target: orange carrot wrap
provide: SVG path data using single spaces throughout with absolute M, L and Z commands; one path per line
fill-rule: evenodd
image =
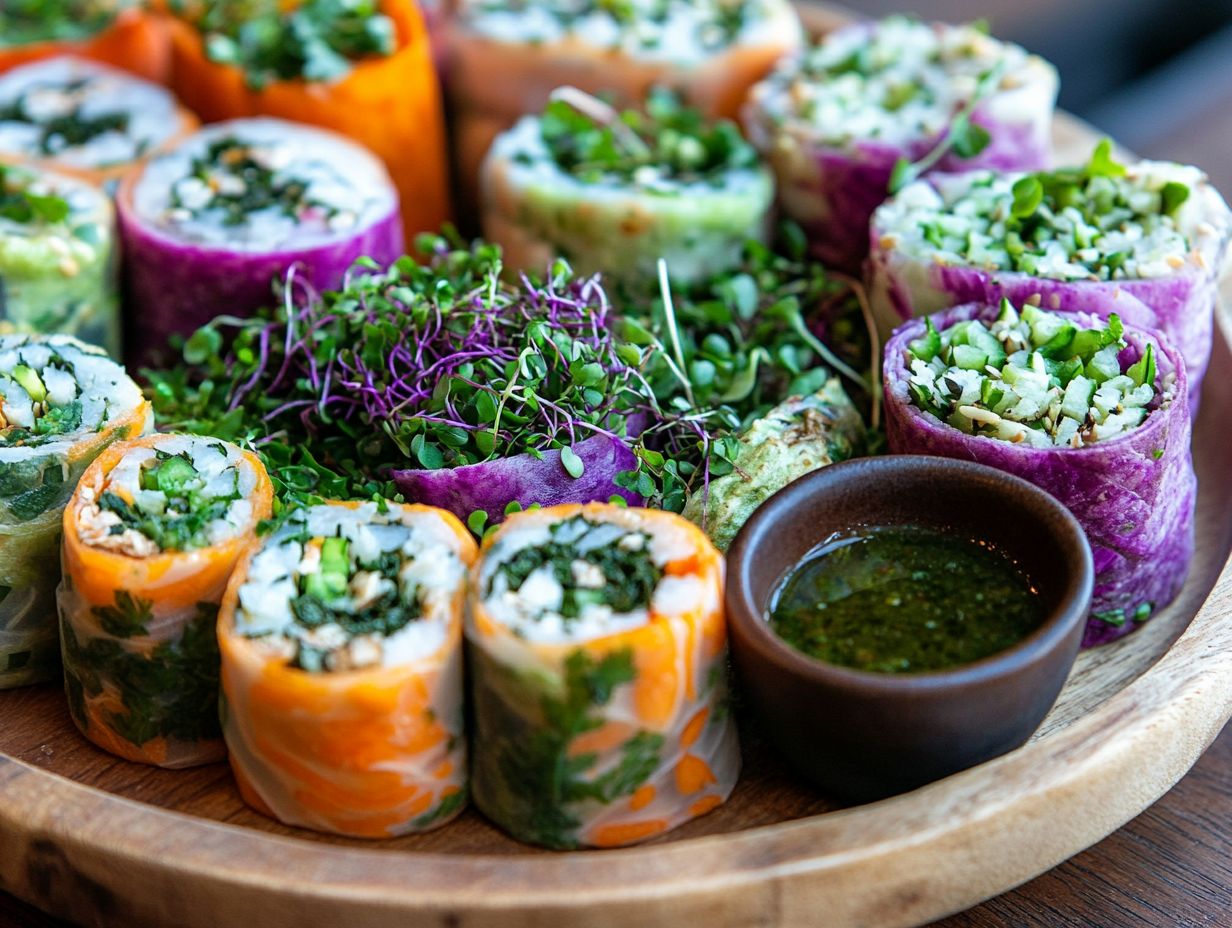
M 384 838 L 426 830 L 449 821 L 463 808 L 468 790 L 463 714 L 462 615 L 466 572 L 478 554 L 473 538 L 452 514 L 427 506 L 332 501 L 293 512 L 236 573 L 224 599 L 218 630 L 222 658 L 223 728 L 240 794 L 256 809 L 287 824 L 353 837 Z
M 472 575 L 467 630 L 474 712 L 473 796 L 481 811 L 520 840 L 556 848 L 620 846 L 652 838 L 717 807 L 730 795 L 739 774 L 740 757 L 735 726 L 728 713 L 722 558 L 699 528 L 673 514 L 652 510 L 589 504 L 557 506 L 513 515 L 485 542 L 483 555 Z
M 182 107 L 165 88 L 105 65 L 65 54 L 20 66 L 0 76 L 0 160 L 32 164 L 81 178 L 100 187 L 109 186 L 150 158 L 172 147 L 199 127 L 197 117 Z M 72 135 L 66 135 L 66 125 L 77 125 Z
M 492 140 L 524 115 L 541 112 L 554 89 L 566 85 L 611 97 L 618 106 L 639 106 L 655 85 L 670 86 L 708 118 L 736 118 L 750 88 L 768 74 L 780 58 L 801 48 L 804 30 L 789 0 L 637 0 L 628 4 L 579 4 L 566 0 L 551 0 L 530 4 L 513 0 L 455 0 L 453 14 L 446 22 L 448 77 L 455 164 L 461 191 L 475 199 L 480 168 Z
M 186 20 L 172 21 L 172 88 L 185 104 L 207 122 L 254 116 L 271 116 L 331 129 L 366 147 L 384 161 L 399 191 L 406 240 L 411 243 L 419 232 L 436 231 L 450 216 L 448 167 L 441 97 L 427 31 L 414 0 L 381 0 L 381 11 L 393 21 L 397 35 L 395 52 L 387 57 L 373 57 L 354 62 L 350 73 L 332 84 L 301 79 L 272 81 L 255 90 L 241 67 L 213 62 L 208 58 L 202 33 Z
M 88 468 L 64 514 L 63 579 L 58 595 L 65 680 L 71 714 L 81 731 L 98 746 L 129 760 L 177 769 L 222 759 L 224 751 L 218 719 L 218 655 L 215 624 L 219 603 L 237 563 L 255 541 L 257 524 L 271 515 L 272 487 L 261 461 L 251 453 L 212 438 L 163 433 L 111 446 Z
M 23 64 L 63 54 L 72 54 L 121 68 L 151 81 L 164 82 L 169 75 L 170 51 L 166 29 L 159 16 L 139 9 L 135 3 L 117 2 L 116 7 L 124 7 L 116 15 L 92 30 L 90 22 L 77 19 L 69 23 L 51 23 L 45 32 L 34 28 L 16 29 L 0 37 L 0 73 Z

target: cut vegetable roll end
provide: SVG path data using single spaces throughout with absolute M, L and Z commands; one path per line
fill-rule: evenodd
M 478 553 L 473 539 L 458 519 L 440 510 L 415 505 L 333 502 L 294 511 L 237 572 L 227 592 L 220 620 L 225 733 L 232 766 L 247 802 L 286 824 L 355 837 L 384 838 L 435 828 L 461 812 L 467 798 L 467 767 L 463 713 L 462 622 L 466 572 Z
M 1006 301 L 998 305 L 970 304 L 907 323 L 898 330 L 885 348 L 885 409 L 888 444 L 893 453 L 923 453 L 972 460 L 1013 473 L 1043 488 L 1067 506 L 1083 526 L 1092 549 L 1096 574 L 1094 600 L 1083 644 L 1090 646 L 1119 638 L 1141 625 L 1174 599 L 1185 582 L 1194 548 L 1193 520 L 1196 488 L 1191 456 L 1186 370 L 1179 354 L 1162 335 L 1089 313 L 1054 312 Z
M 197 117 L 178 105 L 173 95 L 160 86 L 105 65 L 66 54 L 13 69 L 0 77 L 0 159 L 17 159 L 73 175 L 100 186 L 117 181 L 142 161 L 176 143 L 198 127 Z
M 668 86 L 708 118 L 735 118 L 751 86 L 767 74 L 779 59 L 803 46 L 803 30 L 793 5 L 785 0 L 701 0 L 649 0 L 623 5 L 553 2 L 529 4 L 499 0 L 466 0 L 446 26 L 456 162 L 462 187 L 475 202 L 481 165 L 494 138 L 526 114 L 541 110 L 557 87 L 570 86 L 611 99 L 619 106 L 640 104 L 655 86 Z
M 118 358 L 120 346 L 120 310 L 116 275 L 115 214 L 109 198 L 99 189 L 81 180 L 54 173 L 0 163 L 0 312 L 0 336 L 15 333 L 73 336 L 104 348 Z
M 60 577 L 59 551 L 63 511 L 82 472 L 110 442 L 143 434 L 152 427 L 152 413 L 138 386 L 102 350 L 66 336 L 0 335 L 0 689 L 54 677 L 59 661 L 55 590 Z
M 783 211 L 806 229 L 817 257 L 833 265 L 856 271 L 867 252 L 867 222 L 898 174 L 900 161 L 917 165 L 910 170 L 950 171 L 976 167 L 1025 170 L 1043 168 L 1050 162 L 1052 117 L 1058 88 L 1057 72 L 1050 64 L 1015 45 L 997 41 L 975 27 L 925 23 L 897 15 L 877 22 L 854 25 L 824 37 L 817 46 L 783 63 L 773 75 L 755 87 L 743 114 L 750 136 L 774 167 Z
M 1036 298 L 1042 307 L 1119 314 L 1127 324 L 1161 331 L 1185 357 L 1191 407 L 1195 412 L 1210 352 L 1219 278 L 1232 234 L 1232 212 L 1201 171 L 1193 167 L 1161 162 L 1117 163 L 1107 142 L 1098 146 L 1085 166 L 1027 175 L 978 172 L 934 177 L 909 185 L 878 209 L 871 227 L 870 296 L 879 327 L 884 334 L 909 317 L 972 301 L 996 302 L 1004 296 L 1017 304 Z
M 215 623 L 221 598 L 235 566 L 254 541 L 258 524 L 271 515 L 272 485 L 256 455 L 215 439 L 186 435 L 160 434 L 112 445 L 86 470 L 64 514 L 63 579 L 58 595 L 66 690 L 73 719 L 84 735 L 100 747 L 128 760 L 176 769 L 221 760 L 223 748 L 218 720 L 218 651 Z
M 484 237 L 501 245 L 509 268 L 543 275 L 556 257 L 564 257 L 579 274 L 602 272 L 606 278 L 643 293 L 658 289 L 657 261 L 666 260 L 674 284 L 688 286 L 738 266 L 747 240 L 766 241 L 773 198 L 773 179 L 733 124 L 704 125 L 696 112 L 681 108 L 670 93 L 653 94 L 646 113 L 631 111 L 622 114 L 573 88 L 564 88 L 542 116 L 528 116 L 495 140 L 482 169 Z
M 472 575 L 467 625 L 477 743 L 473 789 L 476 803 L 486 815 L 520 840 L 555 848 L 621 846 L 655 837 L 722 804 L 733 789 L 740 769 L 736 730 L 727 708 L 726 637 L 722 600 L 723 559 L 697 526 L 666 512 L 593 504 L 554 507 L 516 514 L 484 542 L 484 554 Z
M 337 288 L 358 257 L 388 264 L 404 253 L 398 195 L 383 165 L 374 155 L 335 133 L 273 119 L 248 119 L 219 123 L 205 128 L 126 179 L 117 196 L 131 314 L 135 320 L 129 346 L 131 355 L 145 356 L 164 348 L 170 334 L 186 335 L 213 319 L 222 307 L 231 315 L 247 315 L 277 298 L 275 287 L 290 270 L 295 283 L 320 290 Z

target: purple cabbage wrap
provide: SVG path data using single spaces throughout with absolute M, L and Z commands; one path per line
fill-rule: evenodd
M 572 449 L 584 466 L 581 476 L 574 478 L 563 467 L 560 450 L 543 451 L 540 459 L 528 453 L 458 467 L 433 470 L 414 469 L 395 471 L 392 477 L 408 501 L 444 508 L 464 521 L 475 511 L 486 512 L 489 524 L 503 520 L 508 503 L 519 502 L 525 509 L 535 504 L 546 506 L 568 503 L 606 502 L 613 496 L 620 496 L 633 506 L 643 505 L 641 496 L 615 482 L 617 473 L 635 470 L 639 464 L 635 453 L 620 439 L 599 433 L 574 445 Z
M 370 257 L 384 267 L 405 253 L 398 197 L 391 183 L 389 209 L 367 222 L 339 232 L 329 240 L 256 251 L 185 241 L 149 222 L 133 209 L 132 195 L 140 175 L 136 173 L 120 188 L 116 200 L 122 246 L 127 322 L 126 361 L 131 365 L 153 362 L 172 334 L 188 335 L 220 314 L 247 317 L 276 298 L 274 284 L 295 266 L 297 279 L 320 291 L 339 287 L 346 272 L 359 257 Z
M 893 168 L 900 158 L 913 163 L 928 154 L 949 132 L 900 144 L 865 138 L 837 146 L 818 139 L 818 129 L 801 118 L 784 119 L 767 106 L 767 95 L 789 92 L 768 80 L 755 88 L 743 114 L 746 132 L 775 171 L 780 209 L 803 228 L 815 257 L 828 265 L 857 275 L 869 250 L 868 227 L 875 210 L 886 198 Z M 1050 166 L 1052 153 L 1051 128 L 1057 90 L 1056 70 L 1034 57 L 1016 89 L 995 93 L 974 108 L 970 121 L 989 132 L 989 144 L 978 154 L 965 160 L 950 151 L 931 170 L 941 172 L 956 172 L 980 168 L 1004 171 L 1034 171 Z M 847 28 L 868 34 L 876 23 L 862 23 Z
M 1104 281 L 1088 280 L 1051 280 L 1021 273 L 986 269 L 968 265 L 945 265 L 927 258 L 912 257 L 897 247 L 895 229 L 885 227 L 875 214 L 870 231 L 870 255 L 867 265 L 870 299 L 875 317 L 883 336 L 904 320 L 971 302 L 996 303 L 1005 297 L 1018 306 L 1038 298 L 1043 309 L 1093 313 L 1105 319 L 1114 312 L 1129 326 L 1161 332 L 1185 359 L 1191 417 L 1197 414 L 1203 381 L 1212 348 L 1214 312 L 1219 300 L 1218 280 L 1229 246 L 1228 208 L 1209 184 L 1199 191 L 1209 233 L 1196 238 L 1191 260 L 1169 277 Z
M 1082 642 L 1087 648 L 1123 637 L 1141 624 L 1131 618 L 1140 604 L 1149 603 L 1153 614 L 1177 596 L 1186 578 L 1194 550 L 1194 513 L 1196 486 L 1190 447 L 1191 427 L 1186 395 L 1187 375 L 1178 352 L 1161 334 L 1126 325 L 1127 348 L 1120 354 L 1123 367 L 1139 359 L 1149 340 L 1157 344 L 1157 384 L 1174 377 L 1169 395 L 1155 401 L 1145 421 L 1131 432 L 1081 448 L 1036 448 L 963 432 L 912 405 L 908 391 L 910 341 L 925 334 L 922 318 L 900 327 L 886 345 L 884 358 L 885 418 L 889 450 L 893 453 L 928 454 L 975 461 L 1020 476 L 1055 496 L 1082 524 L 1092 548 L 1096 577 L 1092 610 Z M 931 317 L 939 332 L 960 321 L 977 317 L 990 323 L 999 312 L 996 305 L 968 304 Z M 1088 326 L 1107 313 L 1081 314 L 1074 320 Z M 1112 615 L 1121 610 L 1123 622 L 1100 620 L 1096 614 Z

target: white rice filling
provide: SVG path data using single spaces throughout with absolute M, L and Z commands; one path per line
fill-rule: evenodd
M 784 0 L 637 0 L 622 4 L 599 3 L 592 0 L 547 0 L 535 3 L 516 0 L 462 0 L 460 16 L 469 28 L 489 38 L 509 43 L 544 44 L 580 40 L 595 48 L 616 51 L 644 59 L 697 66 L 728 47 L 794 40 L 802 31 L 793 7 Z
M 236 446 L 213 439 L 186 435 L 168 435 L 160 438 L 156 445 L 133 448 L 122 456 L 96 493 L 93 487 L 82 486 L 80 495 L 84 505 L 78 510 L 79 532 L 84 543 L 136 557 L 150 556 L 162 550 L 156 540 L 131 527 L 116 532 L 113 527 L 123 524 L 119 516 L 98 505 L 103 493 L 112 493 L 129 503 L 138 514 L 156 517 L 175 515 L 174 498 L 160 490 L 142 488 L 142 471 L 162 455 L 185 456 L 199 475 L 193 489 L 205 507 L 215 500 L 230 499 L 223 514 L 207 523 L 202 533 L 209 545 L 223 544 L 251 528 L 254 515 L 251 498 L 259 476 L 251 463 Z
M 87 169 L 102 168 L 134 161 L 166 141 L 180 125 L 174 97 L 161 87 L 112 68 L 71 56 L 60 56 L 13 69 L 0 77 L 0 113 L 19 105 L 23 113 L 23 120 L 0 120 L 0 150 L 36 159 L 53 158 L 64 165 Z M 56 120 L 74 117 L 86 121 L 119 116 L 126 125 L 103 130 L 80 144 L 72 144 L 62 135 L 48 135 L 44 144 L 45 129 Z
M 756 103 L 771 120 L 799 122 L 808 126 L 812 135 L 832 146 L 865 139 L 897 144 L 936 137 L 946 128 L 956 112 L 976 95 L 982 76 L 997 67 L 1000 75 L 991 79 L 985 93 L 988 99 L 1035 84 L 1046 94 L 1055 94 L 1055 71 L 1047 63 L 1018 46 L 993 39 L 975 27 L 925 23 L 895 15 L 867 27 L 857 26 L 837 31 L 797 58 L 786 60 L 756 93 Z
M 1091 225 L 1074 206 L 1046 214 L 1051 239 L 1027 248 L 1026 256 L 1016 258 L 1006 249 L 1007 223 L 1014 200 L 1013 186 L 1023 175 L 977 171 L 954 175 L 939 175 L 907 186 L 879 208 L 873 221 L 884 249 L 894 249 L 918 260 L 990 270 L 1015 270 L 1048 279 L 1063 280 L 1153 279 L 1175 275 L 1190 259 L 1192 241 L 1202 232 L 1205 207 L 1200 191 L 1207 186 L 1204 174 L 1197 168 L 1172 163 L 1145 161 L 1130 166 L 1122 178 L 1095 178 L 1099 186 L 1111 185 L 1122 194 L 1129 207 L 1100 217 L 1100 226 Z M 1169 182 L 1185 185 L 1191 193 L 1175 214 L 1161 214 L 1161 191 Z M 1125 258 L 1112 272 L 1103 262 L 1114 254 Z
M 556 541 L 572 544 L 579 555 L 595 549 L 621 546 L 634 551 L 647 543 L 651 561 L 661 570 L 667 563 L 689 556 L 693 549 L 690 536 L 684 527 L 645 518 L 638 509 L 614 509 L 593 524 L 581 523 L 568 535 L 551 533 L 552 525 L 565 520 L 533 514 L 521 517 L 515 527 L 503 531 L 484 559 L 479 582 L 485 593 L 484 606 L 490 616 L 520 638 L 537 643 L 577 643 L 627 631 L 647 624 L 651 614 L 673 616 L 695 610 L 707 595 L 702 579 L 693 575 L 661 577 L 650 602 L 632 611 L 617 612 L 604 603 L 586 602 L 574 618 L 561 615 L 565 591 L 550 568 L 541 566 L 528 575 L 517 590 L 511 590 L 507 576 L 499 569 L 520 551 Z M 602 572 L 578 558 L 570 564 L 574 586 L 601 590 L 605 582 Z
M 404 665 L 432 655 L 447 641 L 457 592 L 465 580 L 466 569 L 458 553 L 458 540 L 446 522 L 431 512 L 413 512 L 392 505 L 383 514 L 376 503 L 369 502 L 353 507 L 318 505 L 297 512 L 253 557 L 246 580 L 240 588 L 235 619 L 236 632 L 252 639 L 266 653 L 290 659 L 302 645 L 329 651 L 322 670 L 335 671 Z M 341 612 L 357 613 L 379 596 L 396 588 L 401 602 L 418 601 L 420 615 L 389 635 L 374 633 L 351 636 L 336 622 L 310 628 L 299 622 L 293 607 L 306 577 L 320 573 L 322 539 L 346 538 L 349 561 L 346 593 L 328 604 Z M 394 552 L 400 565 L 395 576 L 380 575 L 362 566 Z
M 276 119 L 259 118 L 228 121 L 208 126 L 173 150 L 150 161 L 135 188 L 133 206 L 143 220 L 180 240 L 253 253 L 335 240 L 367 227 L 390 212 L 397 195 L 384 165 L 367 150 L 334 133 Z M 216 190 L 242 196 L 245 182 L 233 172 L 217 169 L 206 182 L 193 175 L 193 161 L 205 157 L 212 143 L 233 137 L 246 144 L 252 156 L 272 171 L 276 182 L 293 181 L 306 185 L 306 199 L 317 205 L 300 215 L 288 215 L 279 205 L 246 212 L 238 224 L 228 223 L 223 210 L 208 206 Z
M 80 424 L 71 431 L 9 447 L 0 446 L 0 463 L 44 456 L 50 453 L 66 455 L 74 444 L 99 431 L 109 421 L 126 415 L 143 402 L 141 391 L 121 366 L 107 357 L 103 351 L 66 336 L 0 335 L 0 439 L 11 435 L 14 429 L 34 429 L 37 420 L 51 408 L 80 404 Z M 26 384 L 13 375 L 18 368 L 26 368 L 36 374 L 45 396 L 36 400 L 27 387 L 33 387 L 36 394 L 40 392 L 38 385 L 25 376 Z

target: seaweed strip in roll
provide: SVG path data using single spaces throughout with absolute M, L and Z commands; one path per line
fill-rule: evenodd
M 125 179 L 117 197 L 131 325 L 128 346 L 130 356 L 145 357 L 164 347 L 169 335 L 188 335 L 220 314 L 245 317 L 274 300 L 273 285 L 294 267 L 294 279 L 320 291 L 338 288 L 352 263 L 364 256 L 384 265 L 404 252 L 398 194 L 379 159 L 335 133 L 270 118 L 222 122 L 205 128 Z
M 83 734 L 100 747 L 127 760 L 180 769 L 221 759 L 223 751 L 218 715 L 218 649 L 215 624 L 221 598 L 234 568 L 255 540 L 257 525 L 271 515 L 272 485 L 263 465 L 254 454 L 217 439 L 187 435 L 159 434 L 110 446 L 85 472 L 64 515 L 63 578 L 58 595 L 63 663 L 70 713 Z
M 382 838 L 422 831 L 444 824 L 460 812 L 467 798 L 467 763 L 463 713 L 462 617 L 467 570 L 477 554 L 474 539 L 454 516 L 432 507 L 366 502 L 329 502 L 294 511 L 237 573 L 226 595 L 220 621 L 225 735 L 240 793 L 256 809 L 285 823 L 353 837 Z
M 1194 550 L 1195 477 L 1192 465 L 1186 370 L 1178 352 L 1161 334 L 1123 324 L 1118 316 L 1048 311 L 1004 301 L 999 305 L 970 304 L 905 324 L 885 347 L 884 396 L 888 444 L 893 453 L 922 453 L 972 460 L 1010 472 L 1041 487 L 1067 506 L 1083 526 L 1092 548 L 1096 573 L 1094 597 L 1083 645 L 1101 644 L 1131 632 L 1176 597 L 1187 575 Z
M 60 541 L 63 510 L 84 470 L 111 442 L 144 434 L 152 428 L 151 408 L 124 369 L 98 349 L 66 336 L 1 335 L 0 340 L 0 689 L 49 678 L 57 671 L 59 649 L 55 594 L 60 577 Z
M 738 776 L 740 759 L 734 722 L 728 712 L 722 558 L 700 529 L 678 516 L 660 511 L 591 504 L 558 506 L 516 514 L 485 540 L 482 557 L 472 574 L 467 627 L 474 719 L 473 794 L 479 809 L 517 839 L 554 848 L 621 846 L 655 837 L 717 807 L 729 796 Z

